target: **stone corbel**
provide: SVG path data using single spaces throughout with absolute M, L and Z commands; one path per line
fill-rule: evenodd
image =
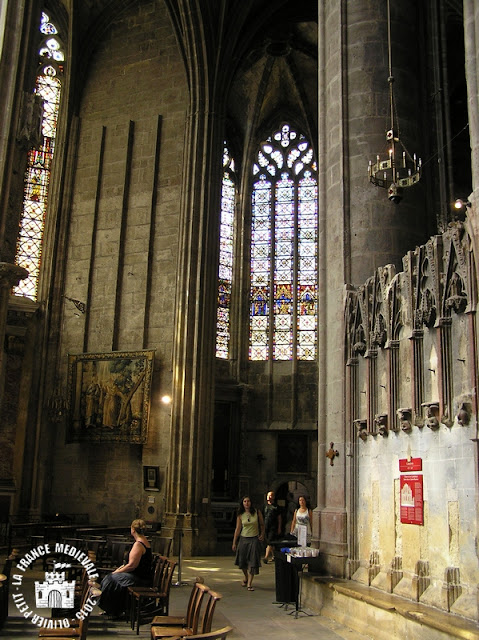
M 444 580 L 442 588 L 443 594 L 443 605 L 446 611 L 450 611 L 452 606 L 457 599 L 462 594 L 462 590 L 460 576 L 460 571 L 458 567 L 447 567 L 445 570 Z
M 457 413 L 456 415 L 457 421 L 460 426 L 467 426 L 470 421 L 472 413 L 472 404 L 471 399 L 467 397 L 464 397 L 459 400 Z
M 366 342 L 362 340 L 357 340 L 353 345 L 352 349 L 354 354 L 364 355 L 366 353 L 367 347 Z
M 467 306 L 467 296 L 463 290 L 464 284 L 458 274 L 454 273 L 451 278 L 449 286 L 449 296 L 445 302 L 445 308 L 454 310 L 458 314 L 464 312 Z
M 365 419 L 357 419 L 353 421 L 354 426 L 355 425 L 357 436 L 363 440 L 364 442 L 367 438 L 367 420 Z
M 434 430 L 438 429 L 440 425 L 438 417 L 439 415 L 439 402 L 435 401 L 432 402 L 422 403 L 422 407 L 426 408 L 425 415 L 425 425 Z
M 402 557 L 396 555 L 391 562 L 390 568 L 387 573 L 387 589 L 389 593 L 393 593 L 395 588 L 400 581 L 403 577 L 402 561 Z
M 419 602 L 421 596 L 424 592 L 430 585 L 430 580 L 429 563 L 426 561 L 417 561 L 416 564 L 415 573 L 412 579 L 412 596 L 413 600 Z
M 18 285 L 20 281 L 28 277 L 28 271 L 22 267 L 11 263 L 0 262 L 0 289 L 10 289 L 13 287 Z
M 467 403 L 462 403 L 459 409 L 457 416 L 458 423 L 462 426 L 464 426 L 468 425 L 470 420 L 471 414 L 471 408 L 469 404 Z
M 412 415 L 412 408 L 400 408 L 396 410 L 400 422 L 401 428 L 404 432 L 410 432 L 412 429 L 412 421 L 411 423 Z
M 383 436 L 387 436 L 388 434 L 388 415 L 386 414 L 377 414 L 375 417 L 375 425 L 376 423 L 378 433 Z
M 370 555 L 368 571 L 368 581 L 369 587 L 374 579 L 380 572 L 379 552 L 373 551 Z

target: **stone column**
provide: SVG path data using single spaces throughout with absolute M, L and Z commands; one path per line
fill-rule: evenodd
M 319 226 L 320 244 L 319 291 L 318 472 L 318 507 L 314 515 L 314 534 L 318 539 L 326 570 L 335 575 L 345 575 L 348 553 L 348 532 L 347 495 L 354 495 L 354 488 L 347 485 L 356 480 L 343 466 L 353 464 L 354 448 L 350 447 L 350 429 L 346 423 L 344 343 L 344 302 L 346 285 L 364 283 L 380 265 L 393 264 L 400 270 L 403 256 L 409 247 L 425 240 L 429 234 L 426 216 L 416 215 L 424 199 L 424 191 L 419 185 L 406 189 L 400 205 L 388 201 L 387 190 L 373 186 L 368 179 L 368 161 L 378 154 L 387 155 L 386 132 L 390 125 L 386 2 L 382 0 L 321 2 L 319 9 L 319 100 L 319 133 L 318 154 L 319 176 Z M 420 94 L 416 75 L 418 34 L 415 19 L 415 2 L 392 3 L 391 32 L 395 97 L 401 126 L 401 137 L 412 155 L 420 139 L 421 103 L 411 98 Z M 332 440 L 340 454 L 333 467 L 325 464 L 325 450 Z M 399 46 L 407 40 L 409 47 Z
M 469 132 L 471 148 L 471 163 L 473 192 L 469 198 L 473 206 L 467 210 L 467 226 L 473 242 L 475 256 L 479 255 L 479 218 L 477 213 L 479 205 L 479 66 L 478 62 L 479 40 L 479 6 L 475 0 L 464 0 L 463 6 L 464 12 L 465 50 L 466 74 L 468 102 Z M 475 259 L 476 280 L 479 280 L 479 260 Z
M 479 199 L 478 192 L 479 194 L 479 71 L 478 58 L 479 36 L 479 6 L 475 0 L 464 0 L 463 6 L 464 12 L 465 50 L 466 72 L 466 77 L 468 93 L 468 103 L 469 129 L 472 157 L 472 172 L 473 194 L 475 202 Z
M 199 8 L 186 1 L 177 3 L 174 23 L 180 26 L 177 35 L 180 41 L 189 80 L 190 102 L 188 110 L 180 219 L 180 231 L 177 300 L 173 362 L 173 395 L 169 467 L 167 477 L 165 519 L 162 530 L 166 534 L 182 540 L 182 551 L 185 556 L 213 553 L 216 543 L 216 535 L 210 506 L 212 445 L 214 416 L 214 384 L 216 305 L 220 194 L 221 190 L 222 129 L 217 113 L 220 109 L 213 94 L 217 89 L 210 80 L 215 62 L 203 37 L 202 17 Z

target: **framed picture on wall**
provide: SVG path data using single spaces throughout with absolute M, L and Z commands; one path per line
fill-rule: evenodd
M 70 442 L 90 441 L 101 442 L 123 442 L 141 444 L 147 441 L 148 422 L 154 350 L 149 351 L 94 353 L 75 355 L 69 355 L 68 378 L 69 410 L 70 417 L 67 437 Z
M 153 466 L 143 466 L 144 474 L 144 489 L 147 491 L 159 491 L 159 467 Z

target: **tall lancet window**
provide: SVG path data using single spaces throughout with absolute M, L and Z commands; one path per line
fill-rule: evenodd
M 223 156 L 223 169 L 221 199 L 220 230 L 218 289 L 217 318 L 216 345 L 216 358 L 227 359 L 230 354 L 230 313 L 233 267 L 233 254 L 235 211 L 235 170 L 234 163 L 225 142 Z
M 316 356 L 317 334 L 317 167 L 311 144 L 288 124 L 283 124 L 281 128 L 261 144 L 253 168 L 251 260 L 250 323 L 250 360 L 314 360 Z
M 28 167 L 25 175 L 23 209 L 16 253 L 16 263 L 28 270 L 29 276 L 14 289 L 15 294 L 37 299 L 45 218 L 47 207 L 51 168 L 54 150 L 61 91 L 64 60 L 64 50 L 56 28 L 46 13 L 42 13 L 40 28 L 42 38 L 38 53 L 39 66 L 36 80 L 35 93 L 41 98 L 43 106 L 41 125 L 41 143 L 37 149 L 31 149 L 28 156 Z

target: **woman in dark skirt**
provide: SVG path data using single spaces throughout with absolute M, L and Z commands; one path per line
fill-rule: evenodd
M 129 586 L 138 585 L 150 586 L 152 576 L 152 553 L 150 544 L 145 536 L 146 524 L 143 520 L 134 520 L 131 525 L 131 534 L 135 541 L 129 553 L 127 564 L 121 566 L 103 579 L 101 585 L 101 595 L 98 605 L 106 613 L 118 618 L 126 611 Z
M 264 520 L 261 512 L 253 507 L 251 500 L 249 496 L 244 496 L 238 509 L 236 526 L 233 541 L 232 550 L 236 552 L 235 564 L 243 571 L 244 577 L 242 584 L 243 587 L 247 587 L 248 591 L 255 591 L 252 585 L 254 576 L 258 574 L 261 561 L 262 549 L 260 544 L 264 538 Z

